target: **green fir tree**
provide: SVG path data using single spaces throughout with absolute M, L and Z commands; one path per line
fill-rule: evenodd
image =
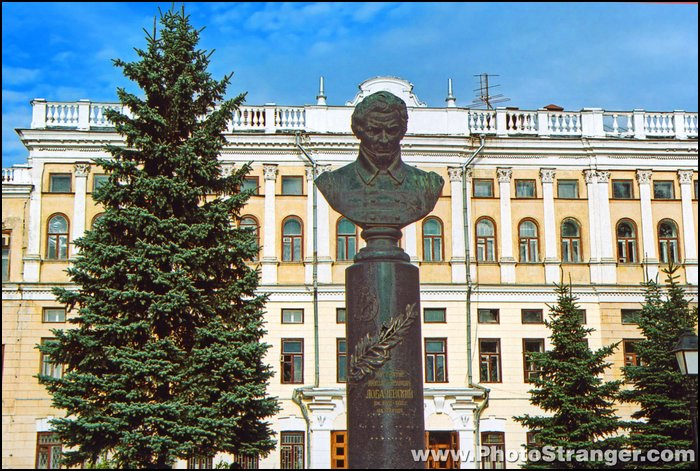
M 603 381 L 602 374 L 612 365 L 605 360 L 616 350 L 617 344 L 603 347 L 595 351 L 590 350 L 586 336 L 594 330 L 583 326 L 580 311 L 570 286 L 557 284 L 558 304 L 550 307 L 549 320 L 544 323 L 551 331 L 551 350 L 541 353 L 532 353 L 532 359 L 541 371 L 532 379 L 535 388 L 529 391 L 531 404 L 540 407 L 546 414 L 537 416 L 527 414 L 514 418 L 534 434 L 535 444 L 527 444 L 527 451 L 533 450 L 530 456 L 536 459 L 544 447 L 553 447 L 568 450 L 604 450 L 616 448 L 620 442 L 615 435 L 620 427 L 619 419 L 616 415 L 614 403 L 621 381 Z M 606 466 L 602 460 L 580 461 L 559 460 L 558 453 L 553 461 L 532 459 L 524 467 L 533 469 L 586 468 L 598 468 Z
M 632 448 L 645 452 L 649 450 L 692 450 L 692 438 L 689 399 L 692 393 L 692 386 L 687 377 L 681 373 L 673 350 L 682 332 L 686 329 L 694 329 L 698 321 L 697 306 L 691 308 L 685 291 L 677 281 L 678 266 L 670 266 L 662 271 L 667 275 L 665 290 L 654 280 L 645 283 L 645 302 L 638 318 L 638 326 L 645 339 L 637 342 L 635 346 L 641 365 L 623 367 L 624 381 L 633 388 L 621 392 L 622 401 L 638 405 L 639 410 L 632 414 L 633 420 L 625 424 L 629 430 L 628 444 Z M 653 463 L 643 462 L 635 463 L 634 467 L 671 468 L 685 468 L 694 467 L 692 463 L 680 461 L 666 462 L 657 461 Z
M 194 30 L 185 11 L 172 10 L 160 15 L 160 35 L 147 33 L 147 46 L 134 62 L 114 61 L 143 91 L 143 98 L 118 88 L 119 100 L 131 113 L 107 112 L 107 116 L 125 139 L 126 146 L 107 146 L 111 159 L 95 159 L 109 175 L 108 182 L 92 196 L 106 210 L 94 227 L 74 243 L 81 251 L 67 273 L 79 289 L 55 289 L 58 300 L 77 310 L 73 330 L 55 331 L 56 341 L 39 348 L 55 362 L 65 365 L 64 378 L 39 377 L 52 395 L 54 406 L 68 413 L 51 423 L 64 442 L 64 465 L 94 462 L 105 453 L 121 468 L 169 468 L 176 459 L 226 452 L 242 455 L 266 455 L 275 445 L 266 419 L 278 411 L 277 401 L 265 392 L 273 370 L 262 361 L 270 345 L 262 343 L 264 297 L 256 294 L 260 274 L 245 264 L 259 253 L 255 235 L 249 230 L 237 228 L 235 221 L 251 193 L 239 189 L 250 168 L 247 164 L 224 176 L 218 159 L 225 141 L 222 132 L 245 95 L 224 101 L 231 74 L 216 82 L 207 71 L 211 53 L 197 49 L 201 30 Z

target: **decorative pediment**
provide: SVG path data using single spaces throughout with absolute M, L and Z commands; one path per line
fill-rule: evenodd
M 356 95 L 354 99 L 346 103 L 349 106 L 355 106 L 366 97 L 380 91 L 387 91 L 402 99 L 406 103 L 407 107 L 427 107 L 427 105 L 419 100 L 413 93 L 413 84 L 400 78 L 384 76 L 385 77 L 377 77 L 367 80 L 359 85 L 360 92 Z

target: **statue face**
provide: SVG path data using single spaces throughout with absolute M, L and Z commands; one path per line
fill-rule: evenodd
M 366 123 L 360 136 L 361 142 L 364 152 L 371 161 L 380 168 L 385 168 L 394 161 L 400 150 L 400 142 L 405 133 L 402 121 L 398 113 L 384 113 L 372 111 L 367 116 Z

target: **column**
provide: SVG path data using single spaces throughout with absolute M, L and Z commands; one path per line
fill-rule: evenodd
M 553 185 L 555 174 L 555 169 L 543 169 L 539 170 L 542 183 L 544 211 L 544 226 L 543 230 L 544 250 L 545 278 L 546 285 L 560 282 L 560 262 L 557 255 L 556 228 L 553 193 Z
M 501 245 L 500 256 L 501 278 L 501 283 L 515 283 L 515 260 L 513 257 L 513 242 L 512 231 L 511 208 L 511 192 L 510 183 L 512 176 L 512 168 L 498 168 L 497 173 L 499 182 L 500 198 L 500 233 Z
M 90 171 L 90 164 L 86 162 L 79 162 L 74 165 L 75 184 L 74 199 L 74 210 L 72 224 L 71 244 L 72 248 L 71 258 L 79 253 L 79 249 L 74 245 L 74 241 L 84 235 L 86 222 L 86 205 L 87 177 Z
M 600 243 L 600 234 L 597 199 L 597 172 L 594 170 L 585 170 L 583 171 L 587 187 L 589 230 L 589 262 L 591 283 L 596 284 L 601 283 L 600 265 L 599 267 L 600 257 L 599 251 Z
M 466 193 L 465 197 L 466 211 L 466 218 L 468 223 L 468 229 L 467 242 L 469 244 L 469 268 L 471 280 L 475 280 L 477 275 L 476 270 L 477 267 L 476 262 L 476 255 L 474 238 L 475 232 L 474 228 L 472 225 L 472 206 L 471 202 L 472 190 L 472 170 L 467 168 L 464 177 L 466 180 Z
M 403 233 L 404 233 L 405 245 L 404 244 L 405 251 L 410 257 L 412 263 L 417 266 L 418 265 L 417 248 L 417 226 L 415 222 L 414 222 L 404 228 Z
M 643 252 L 642 263 L 645 269 L 646 279 L 657 279 L 658 271 L 658 261 L 655 240 L 655 235 L 651 203 L 651 186 L 652 170 L 637 170 L 637 179 L 639 186 L 639 193 L 641 209 Z
M 276 180 L 278 172 L 277 164 L 264 164 L 264 213 L 263 236 L 263 257 L 261 263 L 262 267 L 261 280 L 261 284 L 275 284 L 277 281 L 277 273 L 278 259 L 276 255 L 276 237 L 279 229 L 276 222 L 275 203 Z
M 40 278 L 41 257 L 40 253 L 42 220 L 41 199 L 43 189 L 42 184 L 43 165 L 38 163 L 34 162 L 31 170 L 31 179 L 33 187 L 30 195 L 29 204 L 29 212 L 27 224 L 28 228 L 28 235 L 26 252 L 23 258 L 23 281 L 28 282 L 38 282 Z
M 601 259 L 600 269 L 601 283 L 608 284 L 616 284 L 616 260 L 614 254 L 615 243 L 613 239 L 613 230 L 611 222 L 609 198 L 609 187 L 610 171 L 597 171 L 597 188 L 599 225 L 600 241 L 599 252 Z
M 448 173 L 450 180 L 451 196 L 452 252 L 452 257 L 450 261 L 452 274 L 451 278 L 453 283 L 466 283 L 465 247 L 464 242 L 464 198 L 462 186 L 463 170 L 459 167 L 448 167 Z
M 692 205 L 692 192 L 693 170 L 679 170 L 678 175 L 681 193 L 683 224 L 684 250 L 685 258 L 684 262 L 686 273 L 686 279 L 688 284 L 698 285 L 698 264 L 696 242 L 696 230 L 694 220 L 694 213 Z
M 321 166 L 317 166 L 317 173 L 313 176 L 313 168 L 309 166 L 305 168 L 307 184 L 307 211 L 306 224 L 307 230 L 305 255 L 305 283 L 310 285 L 313 281 L 313 203 L 314 192 L 316 192 L 317 230 L 317 278 L 319 283 L 331 283 L 332 274 L 331 271 L 332 260 L 330 256 L 330 236 L 329 205 L 321 193 L 317 191 L 314 181 L 322 172 L 330 170 L 330 165 L 325 165 Z

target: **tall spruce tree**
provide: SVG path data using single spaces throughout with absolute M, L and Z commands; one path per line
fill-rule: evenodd
M 639 410 L 632 414 L 634 420 L 625 424 L 630 431 L 628 442 L 630 447 L 641 451 L 670 449 L 675 450 L 692 450 L 692 431 L 689 401 L 692 393 L 689 381 L 680 371 L 673 350 L 682 332 L 686 329 L 694 329 L 698 321 L 697 306 L 691 308 L 684 289 L 678 284 L 677 266 L 670 266 L 662 271 L 668 276 L 664 290 L 654 279 L 645 284 L 645 302 L 638 318 L 638 326 L 645 339 L 637 342 L 635 346 L 641 366 L 627 366 L 623 368 L 625 382 L 633 388 L 621 392 L 622 401 L 639 405 Z M 638 462 L 634 467 L 673 468 L 685 468 L 694 467 L 692 462 Z
M 111 176 L 92 197 L 106 210 L 94 227 L 74 243 L 81 250 L 68 272 L 78 290 L 55 289 L 56 298 L 78 312 L 70 322 L 78 327 L 55 333 L 56 341 L 40 348 L 55 362 L 66 365 L 63 379 L 39 378 L 52 394 L 54 406 L 67 412 L 66 417 L 54 419 L 52 425 L 70 451 L 65 452 L 64 464 L 74 465 L 107 452 L 120 468 L 167 468 L 177 459 L 226 452 L 245 455 L 264 455 L 275 446 L 266 418 L 277 412 L 277 401 L 267 396 L 266 385 L 273 372 L 262 360 L 269 346 L 262 342 L 264 297 L 255 294 L 260 275 L 245 264 L 259 252 L 253 232 L 235 227 L 234 221 L 251 193 L 239 190 L 250 166 L 245 165 L 224 176 L 218 158 L 225 142 L 222 133 L 231 114 L 243 101 L 244 95 L 223 102 L 231 74 L 216 82 L 207 71 L 211 53 L 197 49 L 200 31 L 194 30 L 183 10 L 160 14 L 160 35 L 147 33 L 147 49 L 136 51 L 139 57 L 135 62 L 114 61 L 143 91 L 144 99 L 118 88 L 119 99 L 130 111 L 129 115 L 111 111 L 107 115 L 127 144 L 106 148 L 113 158 L 95 160 Z
M 557 284 L 558 304 L 550 307 L 549 320 L 545 320 L 545 324 L 551 331 L 551 351 L 530 354 L 541 372 L 533 378 L 535 388 L 529 391 L 531 404 L 539 407 L 548 415 L 536 416 L 527 414 L 514 418 L 534 434 L 536 444 L 527 444 L 527 450 L 537 450 L 541 452 L 543 447 L 560 447 L 567 450 L 605 450 L 619 447 L 620 440 L 614 436 L 620 427 L 619 419 L 616 415 L 614 401 L 618 393 L 621 381 L 603 381 L 602 374 L 612 365 L 605 360 L 616 350 L 617 344 L 605 346 L 595 351 L 590 350 L 586 336 L 595 329 L 583 327 L 580 311 L 570 286 Z M 597 469 L 605 465 L 599 461 L 555 461 L 536 460 L 528 461 L 525 467 L 534 469 L 589 468 Z

